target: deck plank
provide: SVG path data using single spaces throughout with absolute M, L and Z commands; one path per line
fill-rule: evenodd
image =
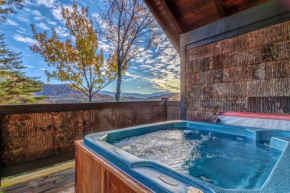
M 60 165 L 42 170 L 19 176 L 9 179 L 4 180 L 4 184 L 6 183 L 5 187 L 0 188 L 0 192 L 11 193 L 68 193 L 74 193 L 75 167 L 68 167 L 64 169 L 63 168 L 68 165 L 67 162 L 64 166 Z M 40 174 L 46 174 L 48 169 L 54 172 L 45 175 Z M 16 183 L 14 182 L 21 179 L 21 183 Z M 29 180 L 25 180 L 26 177 Z M 6 184 L 12 184 L 9 186 Z

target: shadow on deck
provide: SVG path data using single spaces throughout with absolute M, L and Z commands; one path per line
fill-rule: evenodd
M 74 186 L 75 174 L 74 161 L 70 161 L 65 163 L 60 164 L 50 167 L 13 177 L 2 179 L 1 184 L 0 192 L 11 193 L 43 193 L 41 192 L 50 193 L 74 193 Z

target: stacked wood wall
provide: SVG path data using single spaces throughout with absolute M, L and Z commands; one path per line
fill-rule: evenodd
M 46 112 L 15 114 L 0 115 L 1 141 L 1 167 L 5 167 L 16 164 L 57 155 L 63 154 L 74 151 L 74 147 L 73 142 L 78 139 L 82 139 L 86 134 L 120 128 L 169 120 L 175 119 L 179 119 L 179 113 L 174 112 L 179 110 L 179 106 L 175 106 L 167 110 L 170 106 L 166 105 L 160 101 L 161 105 L 156 105 L 155 102 L 142 102 L 127 106 L 124 103 L 123 107 L 111 108 L 102 107 L 102 109 L 82 110 L 54 112 Z M 28 107 L 22 106 L 18 108 L 23 112 Z M 66 106 L 61 104 L 58 106 Z
M 187 50 L 186 53 L 186 95 L 187 119 L 191 120 L 206 121 L 212 121 L 217 113 L 221 111 L 233 111 L 246 112 L 265 113 L 290 114 L 290 21 L 282 23 L 213 43 Z

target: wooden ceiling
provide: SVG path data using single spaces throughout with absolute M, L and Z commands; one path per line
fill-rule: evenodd
M 226 17 L 248 8 L 266 1 L 267 0 L 164 0 L 164 1 L 173 15 L 177 22 L 178 22 L 183 33 L 187 32 L 200 27 L 218 20 L 224 17 Z
M 251 7 L 267 1 L 268 0 L 144 0 L 153 15 L 171 41 L 175 47 L 179 45 L 179 35 L 216 21 L 220 19 L 231 15 Z M 176 40 L 176 36 L 178 36 L 178 40 Z

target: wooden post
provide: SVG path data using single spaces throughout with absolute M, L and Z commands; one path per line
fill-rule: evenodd
M 164 101 L 168 101 L 170 99 L 167 97 L 161 97 L 161 100 Z
M 168 110 L 167 101 L 169 101 L 169 98 L 167 97 L 161 97 L 161 100 L 164 101 L 164 106 L 165 110 L 166 120 L 168 120 Z
M 184 37 L 182 34 L 180 37 L 180 75 L 181 95 L 180 113 L 180 119 L 182 120 L 186 120 L 186 67 L 186 43 L 188 42 L 184 41 Z

